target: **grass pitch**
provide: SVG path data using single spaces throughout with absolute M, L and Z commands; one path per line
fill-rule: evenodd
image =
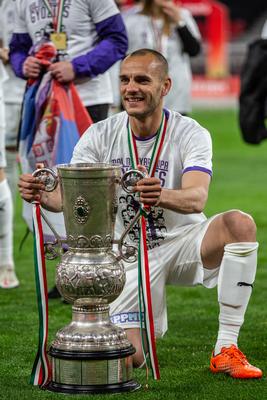
M 239 346 L 246 354 L 251 362 L 264 370 L 264 376 L 262 380 L 248 381 L 234 380 L 228 376 L 211 374 L 208 368 L 210 354 L 216 339 L 218 323 L 217 321 L 218 311 L 216 289 L 168 287 L 168 304 L 169 330 L 165 337 L 158 341 L 157 347 L 162 379 L 158 382 L 149 379 L 149 390 L 145 389 L 145 371 L 135 370 L 135 379 L 142 383 L 142 389 L 135 393 L 110 395 L 116 399 L 142 400 L 171 399 L 192 399 L 196 400 L 219 399 L 261 400 L 267 398 L 267 384 L 266 380 L 267 366 L 267 316 L 266 305 L 267 273 L 266 269 L 267 257 L 266 251 L 267 239 L 267 142 L 255 147 L 243 143 L 236 122 L 236 113 L 232 111 L 201 111 L 194 113 L 194 117 L 211 132 L 214 146 L 214 176 L 211 184 L 209 200 L 206 209 L 206 216 L 233 208 L 241 209 L 252 214 L 258 226 L 258 240 L 260 244 L 258 270 L 254 289 L 239 340 Z M 65 395 L 46 392 L 29 386 L 29 378 L 37 347 L 38 331 L 38 324 L 34 278 L 32 241 L 30 237 L 20 252 L 19 245 L 25 231 L 25 226 L 20 216 L 20 202 L 18 201 L 16 213 L 15 232 L 15 249 L 17 272 L 21 284 L 19 288 L 7 291 L 0 290 L 0 400 L 60 399 Z M 71 307 L 56 299 L 49 302 L 49 331 L 50 341 L 54 338 L 55 332 L 71 320 Z M 54 264 L 47 262 L 49 287 L 53 286 L 54 274 Z M 107 399 L 109 395 L 96 395 L 94 399 Z M 70 399 L 83 399 L 87 396 L 69 396 Z

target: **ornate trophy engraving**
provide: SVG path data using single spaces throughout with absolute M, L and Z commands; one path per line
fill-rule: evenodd
M 56 285 L 63 298 L 72 304 L 73 317 L 71 323 L 58 331 L 49 349 L 52 365 L 52 379 L 47 390 L 72 394 L 81 393 L 99 393 L 132 391 L 137 389 L 141 386 L 132 379 L 132 355 L 136 351 L 127 339 L 125 331 L 111 322 L 109 316 L 109 304 L 119 296 L 123 289 L 125 282 L 125 271 L 121 259 L 131 262 L 136 259 L 134 247 L 124 243 L 125 231 L 119 243 L 119 255 L 112 251 L 115 217 L 117 205 L 116 196 L 119 183 L 127 188 L 134 185 L 138 179 L 142 178 L 143 174 L 138 171 L 134 171 L 121 179 L 120 167 L 107 164 L 65 164 L 57 166 L 63 204 L 63 211 L 67 236 L 68 251 L 62 255 L 56 271 Z M 34 172 L 44 183 L 48 191 L 54 190 L 57 183 L 57 178 L 52 170 L 43 168 Z M 55 252 L 51 243 L 49 250 L 50 259 Z M 57 234 L 46 220 L 59 241 Z

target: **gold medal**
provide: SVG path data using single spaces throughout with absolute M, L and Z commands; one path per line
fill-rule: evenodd
M 51 41 L 53 42 L 57 50 L 66 50 L 67 48 L 67 37 L 65 32 L 53 32 L 55 33 L 51 33 L 50 36 Z

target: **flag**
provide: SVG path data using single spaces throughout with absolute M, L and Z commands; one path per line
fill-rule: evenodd
M 22 118 L 19 135 L 19 151 L 23 172 L 32 172 L 36 167 L 36 163 L 42 163 L 47 167 L 52 167 L 57 164 L 66 163 L 70 162 L 74 147 L 85 130 L 91 125 L 92 121 L 87 111 L 81 101 L 77 91 L 73 83 L 61 84 L 53 78 L 50 72 L 46 72 L 39 80 L 29 80 L 27 86 L 23 104 Z M 44 60 L 43 64 L 47 66 L 50 58 L 53 60 L 53 44 L 51 51 L 47 43 L 39 47 L 36 56 L 40 59 Z M 44 59 L 40 58 L 43 54 Z

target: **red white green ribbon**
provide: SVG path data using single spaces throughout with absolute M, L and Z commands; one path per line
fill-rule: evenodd
M 143 330 L 145 331 L 148 347 L 150 363 L 154 379 L 160 379 L 160 374 L 156 350 L 154 324 L 152 302 L 150 282 L 149 262 L 147 246 L 146 223 L 146 219 L 150 211 L 150 207 L 141 204 L 140 208 L 141 216 L 138 255 L 138 290 L 139 304 L 140 326 L 140 332 L 142 340 L 142 344 L 144 357 L 146 359 L 143 337 Z M 151 178 L 154 176 L 166 133 L 167 125 L 167 119 L 164 112 L 163 112 L 160 126 L 156 136 L 148 169 L 148 174 Z M 138 151 L 135 138 L 128 122 L 128 142 L 132 168 L 136 170 L 139 163 Z M 142 316 L 142 310 L 144 314 L 144 322 Z
M 33 221 L 34 243 L 34 253 L 35 275 L 39 320 L 39 338 L 38 349 L 32 370 L 30 381 L 31 384 L 37 386 L 44 386 L 51 380 L 51 369 L 47 354 L 48 323 L 48 307 L 47 284 L 43 236 L 41 217 L 40 204 L 36 201 L 33 205 Z
M 54 13 L 52 9 L 51 2 L 48 0 L 43 0 L 44 3 L 46 7 L 51 14 L 53 25 L 54 29 L 56 33 L 60 33 L 62 28 L 63 13 L 64 9 L 65 0 L 58 0 L 57 5 L 57 13 L 54 17 Z

